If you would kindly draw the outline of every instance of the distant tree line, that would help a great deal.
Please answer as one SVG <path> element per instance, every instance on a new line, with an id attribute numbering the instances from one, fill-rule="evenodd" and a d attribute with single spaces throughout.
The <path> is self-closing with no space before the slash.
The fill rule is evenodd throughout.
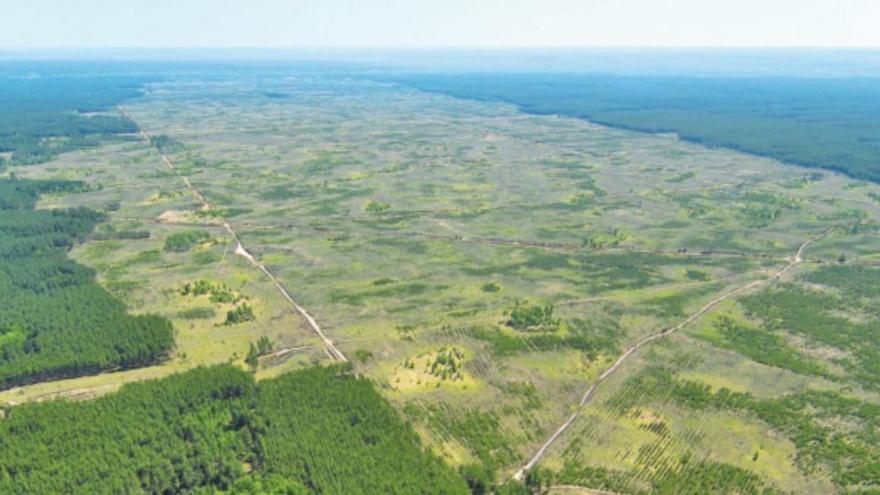
<path id="1" fill-rule="evenodd" d="M 880 85 L 872 78 L 712 77 L 541 73 L 480 73 L 476 74 L 394 74 L 375 77 L 413 86 L 419 89 L 479 100 L 501 101 L 516 105 L 524 111 L 539 114 L 556 114 L 584 118 L 607 126 L 646 132 L 676 132 L 682 139 L 706 145 L 731 148 L 804 166 L 835 170 L 860 179 L 880 182 L 880 141 L 876 137 L 880 128 Z"/>
<path id="2" fill-rule="evenodd" d="M 137 125 L 121 116 L 89 113 L 104 111 L 121 101 L 141 94 L 142 78 L 126 77 L 71 77 L 51 76 L 36 78 L 12 78 L 0 77 L 0 142 L 0 152 L 12 152 L 8 165 L 27 165 L 48 161 L 67 151 L 98 145 L 109 137 L 120 134 L 137 132 Z"/>

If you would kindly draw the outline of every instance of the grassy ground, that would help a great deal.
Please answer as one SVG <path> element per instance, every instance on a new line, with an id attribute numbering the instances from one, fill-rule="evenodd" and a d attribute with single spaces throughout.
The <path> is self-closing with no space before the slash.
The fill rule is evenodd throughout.
<path id="1" fill-rule="evenodd" d="M 463 101 L 374 83 L 306 77 L 289 79 L 153 85 L 147 96 L 126 104 L 127 112 L 152 135 L 168 135 L 184 144 L 171 159 L 239 233 L 250 250 L 319 321 L 327 334 L 415 425 L 427 443 L 455 463 L 484 462 L 511 474 L 569 414 L 582 393 L 630 343 L 681 321 L 722 291 L 765 277 L 784 265 L 800 243 L 829 226 L 872 220 L 880 213 L 879 188 L 829 173 L 819 174 L 735 152 L 702 148 L 666 136 L 633 134 L 567 118 L 523 115 L 504 105 Z M 22 176 L 79 178 L 104 187 L 87 193 L 44 200 L 44 207 L 82 205 L 108 210 L 114 230 L 149 229 L 150 239 L 87 241 L 72 256 L 97 270 L 101 281 L 138 311 L 158 312 L 173 319 L 179 335 L 174 359 L 162 366 L 4 391 L 0 399 L 17 401 L 80 390 L 104 391 L 125 381 L 161 375 L 204 363 L 242 360 L 250 342 L 267 335 L 278 350 L 297 349 L 262 363 L 257 376 L 270 376 L 323 358 L 316 340 L 262 275 L 233 254 L 229 239 L 210 212 L 201 212 L 178 178 L 166 172 L 154 149 L 143 143 L 72 153 L 51 164 L 21 170 Z M 667 460 L 686 454 L 752 471 L 772 486 L 791 491 L 832 490 L 827 474 L 806 475 L 795 466 L 793 447 L 762 421 L 730 411 L 694 413 L 678 405 L 645 399 L 638 413 L 611 410 L 606 404 L 645 363 L 688 355 L 677 376 L 768 398 L 807 388 L 841 390 L 875 401 L 861 383 L 805 375 L 767 364 L 705 338 L 715 317 L 714 312 L 668 342 L 645 352 L 599 389 L 597 400 L 551 450 L 545 465 L 562 470 L 566 461 L 625 470 L 643 485 L 655 476 L 638 454 L 641 445 Z M 785 278 L 788 283 L 824 264 L 870 262 L 879 242 L 873 232 L 838 231 L 809 249 L 807 264 Z M 180 288 L 199 279 L 227 285 L 255 309 L 257 320 L 234 326 L 222 325 L 230 304 L 180 295 Z M 510 314 L 518 306 L 553 307 L 552 317 L 531 328 L 513 328 Z M 180 254 L 163 249 L 169 235 L 196 230 L 209 233 L 203 242 Z M 761 329 L 762 320 L 730 300 L 715 310 Z M 784 342 L 813 356 L 821 350 L 792 332 L 784 333 Z M 647 427 L 660 421 L 669 431 L 662 437 Z M 430 369 L 454 348 L 454 366 L 445 361 Z M 284 99 L 264 97 L 266 91 L 292 95 Z M 860 307 L 850 313 L 875 318 Z"/>
<path id="2" fill-rule="evenodd" d="M 149 238 L 134 240 L 87 240 L 71 253 L 72 257 L 97 270 L 100 282 L 123 300 L 133 312 L 158 313 L 172 320 L 176 330 L 176 348 L 170 361 L 157 366 L 35 385 L 1 392 L 0 400 L 13 403 L 57 396 L 88 397 L 113 390 L 123 383 L 157 377 L 205 364 L 231 361 L 242 365 L 250 343 L 262 336 L 268 336 L 277 348 L 304 346 L 302 351 L 289 354 L 261 372 L 269 375 L 321 360 L 323 354 L 302 320 L 277 294 L 273 286 L 244 260 L 234 255 L 231 240 L 223 229 L 207 220 L 195 219 L 196 224 L 168 221 L 167 211 L 191 211 L 196 204 L 186 192 L 178 178 L 168 175 L 154 150 L 146 145 L 124 145 L 68 154 L 59 161 L 21 170 L 31 177 L 61 177 L 82 179 L 101 188 L 83 195 L 44 198 L 40 207 L 87 206 L 110 213 L 110 221 L 98 228 L 98 234 L 112 237 L 112 232 L 149 231 Z M 184 285 L 202 280 L 225 285 L 255 311 L 257 320 L 236 325 L 225 325 L 226 312 L 242 303 L 212 302 L 209 295 L 185 296 L 180 293 Z M 185 252 L 168 252 L 164 240 L 174 233 L 205 231 L 209 238 Z"/>

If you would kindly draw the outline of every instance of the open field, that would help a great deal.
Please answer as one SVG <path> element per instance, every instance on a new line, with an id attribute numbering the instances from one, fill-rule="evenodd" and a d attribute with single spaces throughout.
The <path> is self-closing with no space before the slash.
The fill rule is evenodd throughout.
<path id="1" fill-rule="evenodd" d="M 794 431 L 769 413 L 784 397 L 823 393 L 869 406 L 804 412 L 803 421 L 856 445 L 876 436 L 876 420 L 859 412 L 878 405 L 877 335 L 878 229 L 880 186 L 727 150 L 703 148 L 668 136 L 613 130 L 575 119 L 521 114 L 508 105 L 460 100 L 357 79 L 312 76 L 284 79 L 238 78 L 214 82 L 175 82 L 150 85 L 145 97 L 124 102 L 123 108 L 163 151 L 213 208 L 207 209 L 163 162 L 153 144 L 135 141 L 65 154 L 53 162 L 15 170 L 21 177 L 78 179 L 97 186 L 79 193 L 43 197 L 40 207 L 85 206 L 107 212 L 109 220 L 70 255 L 98 271 L 99 281 L 137 313 L 158 313 L 174 322 L 177 344 L 170 362 L 145 368 L 0 391 L 0 401 L 19 402 L 61 395 L 80 397 L 104 393 L 125 382 L 161 376 L 198 365 L 231 361 L 244 367 L 249 345 L 267 336 L 273 350 L 258 361 L 258 379 L 327 359 L 320 341 L 264 274 L 241 256 L 220 218 L 230 223 L 248 249 L 319 323 L 326 334 L 413 424 L 424 442 L 455 465 L 479 464 L 503 479 L 513 474 L 572 413 L 583 393 L 630 345 L 681 322 L 724 293 L 766 279 L 792 263 L 798 246 L 828 229 L 781 278 L 728 298 L 679 332 L 644 346 L 598 389 L 593 400 L 538 464 L 555 472 L 558 484 L 616 491 L 700 492 L 708 478 L 731 483 L 717 490 L 823 492 L 880 485 L 870 468 L 872 446 L 810 458 Z M 255 319 L 228 325 L 229 312 L 247 304 Z M 696 407 L 682 384 L 708 385 Z M 728 404 L 713 395 L 724 389 L 749 396 Z M 116 239 L 112 232 L 149 230 L 145 239 Z M 184 287 L 201 282 L 212 289 L 197 295 Z M 805 322 L 793 308 L 815 307 Z"/>

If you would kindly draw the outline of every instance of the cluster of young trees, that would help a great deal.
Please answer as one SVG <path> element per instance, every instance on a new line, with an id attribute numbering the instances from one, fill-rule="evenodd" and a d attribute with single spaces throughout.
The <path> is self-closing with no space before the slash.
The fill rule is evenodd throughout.
<path id="1" fill-rule="evenodd" d="M 472 336 L 489 344 L 493 353 L 499 356 L 508 356 L 534 350 L 576 349 L 585 353 L 586 357 L 592 360 L 602 353 L 612 354 L 618 352 L 620 331 L 615 321 L 605 321 L 595 318 L 588 320 L 575 319 L 565 321 L 566 332 L 523 332 L 513 335 L 498 328 L 483 326 L 472 327 L 469 331 Z"/>
<path id="2" fill-rule="evenodd" d="M 164 134 L 150 137 L 150 143 L 158 149 L 162 154 L 170 154 L 181 151 L 185 148 L 182 143 Z"/>
<path id="3" fill-rule="evenodd" d="M 553 485 L 577 485 L 595 487 L 600 490 L 617 493 L 677 495 L 728 494 L 741 494 L 770 495 L 778 492 L 763 481 L 760 476 L 746 469 L 729 464 L 696 458 L 690 454 L 686 454 L 675 460 L 657 459 L 648 466 L 654 473 L 640 480 L 630 472 L 614 470 L 598 466 L 585 466 L 578 462 L 567 461 L 562 470 L 556 472 L 539 466 L 526 475 L 525 484 L 536 493 L 547 493 L 540 490 Z"/>
<path id="4" fill-rule="evenodd" d="M 247 298 L 222 283 L 216 283 L 208 280 L 200 279 L 193 283 L 187 283 L 181 288 L 180 293 L 183 297 L 191 295 L 195 297 L 203 295 L 208 295 L 211 302 L 220 304 L 225 303 L 235 304 Z"/>
<path id="5" fill-rule="evenodd" d="M 12 407 L 0 423 L 0 493 L 213 493 L 216 489 L 239 494 L 280 493 L 375 494 L 467 494 L 467 484 L 453 469 L 422 447 L 417 436 L 367 380 L 354 377 L 347 368 L 336 366 L 305 369 L 256 384 L 250 374 L 228 365 L 194 370 L 160 380 L 124 386 L 119 392 L 88 402 L 74 403 L 58 401 Z"/>
<path id="6" fill-rule="evenodd" d="M 164 248 L 168 252 L 175 252 L 179 253 L 189 251 L 196 245 L 204 242 L 210 239 L 210 233 L 199 230 L 190 231 L 178 232 L 170 235 L 166 238 Z"/>
<path id="7" fill-rule="evenodd" d="M 245 358 L 245 363 L 249 365 L 252 369 L 256 369 L 259 363 L 259 358 L 269 354 L 273 351 L 274 345 L 270 339 L 265 336 L 261 336 L 254 345 L 253 341 L 250 343 L 248 352 Z"/>
<path id="8" fill-rule="evenodd" d="M 813 342 L 845 351 L 849 355 L 836 361 L 847 371 L 846 379 L 854 381 L 869 389 L 880 390 L 880 342 L 876 335 L 876 321 L 866 322 L 855 322 L 840 316 L 840 312 L 850 308 L 863 312 L 862 302 L 854 295 L 858 292 L 868 290 L 863 287 L 873 272 L 843 271 L 854 278 L 845 283 L 831 271 L 823 271 L 826 283 L 834 280 L 843 291 L 851 291 L 845 297 L 809 290 L 790 284 L 784 285 L 744 298 L 743 302 L 750 316 L 761 319 L 765 329 L 770 331 L 781 330 L 802 336 Z M 873 306 L 868 304 L 868 311 L 873 311 Z"/>
<path id="9" fill-rule="evenodd" d="M 554 307 L 551 303 L 543 306 L 537 305 L 531 305 L 519 300 L 512 309 L 507 312 L 508 318 L 506 324 L 510 327 L 518 330 L 529 331 L 554 331 L 559 327 L 560 319 L 553 317 Z"/>
<path id="10" fill-rule="evenodd" d="M 841 395 L 831 391 L 808 391 L 790 394 L 772 399 L 759 399 L 747 393 L 734 392 L 724 387 L 714 392 L 707 384 L 677 378 L 674 373 L 661 367 L 652 367 L 630 379 L 624 388 L 640 391 L 636 394 L 619 393 L 610 403 L 621 413 L 637 405 L 636 400 L 667 400 L 692 409 L 712 409 L 736 411 L 749 414 L 765 423 L 789 439 L 797 450 L 795 461 L 800 469 L 808 475 L 818 467 L 825 469 L 839 486 L 846 489 L 880 490 L 880 406 Z M 734 471 L 722 471 L 745 482 L 749 479 Z"/>
<path id="11" fill-rule="evenodd" d="M 69 182 L 2 180 L 0 184 L 0 298 L 3 302 L 0 306 L 0 389 L 45 380 L 89 374 L 112 368 L 145 366 L 163 359 L 173 346 L 173 328 L 168 320 L 152 315 L 128 316 L 124 304 L 98 285 L 91 270 L 68 259 L 65 251 L 91 231 L 102 215 L 88 209 L 35 210 L 34 206 L 39 193 L 77 190 L 82 184 Z"/>
<path id="12" fill-rule="evenodd" d="M 406 416 L 413 418 L 418 418 L 422 423 L 427 425 L 442 438 L 454 439 L 469 451 L 478 462 L 461 468 L 461 472 L 471 486 L 485 486 L 485 491 L 474 493 L 492 493 L 489 489 L 495 485 L 497 471 L 516 462 L 518 458 L 513 441 L 502 424 L 501 419 L 496 412 L 458 407 L 448 403 L 429 404 L 425 403 L 421 404 L 412 403 L 405 406 Z"/>
<path id="13" fill-rule="evenodd" d="M 718 346 L 732 350 L 750 358 L 755 361 L 764 364 L 790 370 L 798 373 L 833 378 L 822 363 L 789 344 L 785 338 L 777 333 L 740 323 L 727 316 L 722 316 L 713 325 L 717 332 L 717 336 L 702 337 Z"/>
<path id="14" fill-rule="evenodd" d="M 454 381 L 463 379 L 462 374 L 462 362 L 464 359 L 464 353 L 456 347 L 448 347 L 444 346 L 429 364 L 428 373 L 443 380 L 450 379 Z"/>
<path id="15" fill-rule="evenodd" d="M 256 320 L 255 314 L 251 306 L 246 303 L 244 303 L 227 312 L 224 324 L 229 326 Z"/>

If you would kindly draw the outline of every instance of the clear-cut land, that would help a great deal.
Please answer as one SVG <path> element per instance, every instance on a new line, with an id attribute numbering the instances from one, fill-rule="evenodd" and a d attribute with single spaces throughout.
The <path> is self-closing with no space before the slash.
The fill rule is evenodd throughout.
<path id="1" fill-rule="evenodd" d="M 524 114 L 505 104 L 467 101 L 381 83 L 329 77 L 239 78 L 219 82 L 150 84 L 146 96 L 124 102 L 122 107 L 152 139 L 64 154 L 55 162 L 19 169 L 23 177 L 76 179 L 104 186 L 73 194 L 44 196 L 39 207 L 86 206 L 98 209 L 117 202 L 104 228 L 150 230 L 149 238 L 128 241 L 91 239 L 70 254 L 99 273 L 99 281 L 136 311 L 169 317 L 177 329 L 175 354 L 163 365 L 25 387 L 0 393 L 7 402 L 54 396 L 101 394 L 120 384 L 229 359 L 244 366 L 250 343 L 269 337 L 274 348 L 257 360 L 258 379 L 328 360 L 327 345 L 283 293 L 312 316 L 324 335 L 415 427 L 425 444 L 454 465 L 479 465 L 507 479 L 540 451 L 537 468 L 555 483 L 615 491 L 757 491 L 830 492 L 877 485 L 878 321 L 880 187 L 829 172 L 798 168 L 738 152 L 700 147 L 671 137 L 614 130 L 575 119 Z M 602 376 L 586 407 L 550 444 L 546 444 Z M 200 280 L 231 298 L 195 295 L 181 289 Z M 224 315 L 246 303 L 255 319 L 228 326 Z M 163 151 L 176 170 L 170 171 L 155 148 L 160 135 Z M 240 242 L 257 264 L 235 254 Z M 178 233 L 195 240 L 182 251 Z"/>

